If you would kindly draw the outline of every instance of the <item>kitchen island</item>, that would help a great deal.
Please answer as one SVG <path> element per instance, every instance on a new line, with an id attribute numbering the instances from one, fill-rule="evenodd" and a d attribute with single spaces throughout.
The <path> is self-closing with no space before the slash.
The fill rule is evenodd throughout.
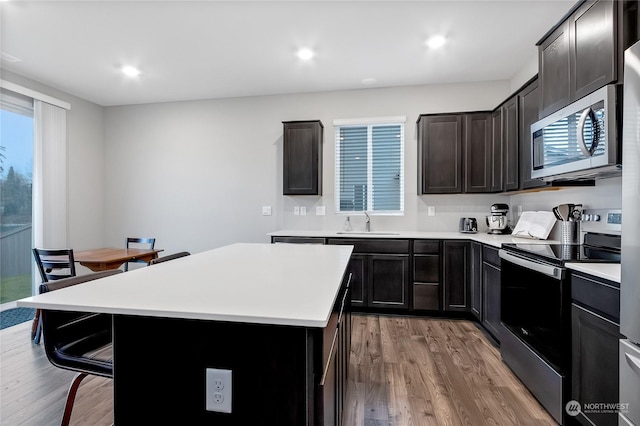
<path id="1" fill-rule="evenodd" d="M 234 244 L 229 246 L 21 300 L 19 306 L 73 311 L 113 313 L 114 365 L 114 420 L 117 425 L 147 424 L 292 425 L 336 424 L 344 399 L 350 337 L 350 326 L 348 277 L 345 273 L 353 248 L 349 246 L 305 246 L 258 244 Z M 206 369 L 231 370 L 231 413 L 208 411 Z"/>

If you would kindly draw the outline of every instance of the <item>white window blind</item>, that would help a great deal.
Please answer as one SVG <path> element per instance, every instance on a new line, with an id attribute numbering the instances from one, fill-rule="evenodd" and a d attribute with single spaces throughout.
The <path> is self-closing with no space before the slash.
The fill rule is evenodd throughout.
<path id="1" fill-rule="evenodd" d="M 393 119 L 363 120 L 359 123 L 353 120 L 335 121 L 335 185 L 335 209 L 337 213 L 349 213 L 366 211 L 382 215 L 391 215 L 404 214 L 404 117 L 394 117 Z"/>

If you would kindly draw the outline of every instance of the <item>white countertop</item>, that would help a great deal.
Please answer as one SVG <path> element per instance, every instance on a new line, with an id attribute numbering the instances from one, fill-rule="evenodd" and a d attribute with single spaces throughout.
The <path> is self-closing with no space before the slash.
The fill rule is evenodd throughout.
<path id="1" fill-rule="evenodd" d="M 403 239 L 462 239 L 475 241 L 500 248 L 503 243 L 537 244 L 536 243 L 546 244 L 558 243 L 558 240 L 538 240 L 525 238 L 515 237 L 511 235 L 500 235 L 484 233 L 436 232 L 400 231 L 390 234 L 383 231 L 379 234 L 374 231 L 369 233 L 363 232 L 358 232 L 342 233 L 339 231 L 280 230 L 266 234 L 272 236 L 339 238 L 353 238 L 357 239 L 368 238 L 392 239 L 396 238 Z"/>
<path id="2" fill-rule="evenodd" d="M 620 283 L 621 281 L 621 265 L 618 263 L 566 263 L 565 266 L 569 269 L 585 273 L 597 277 Z"/>
<path id="3" fill-rule="evenodd" d="M 17 302 L 18 306 L 38 308 L 133 315 L 315 327 L 325 327 L 328 321 L 354 246 L 267 244 L 234 244 L 193 255 L 24 299 Z"/>

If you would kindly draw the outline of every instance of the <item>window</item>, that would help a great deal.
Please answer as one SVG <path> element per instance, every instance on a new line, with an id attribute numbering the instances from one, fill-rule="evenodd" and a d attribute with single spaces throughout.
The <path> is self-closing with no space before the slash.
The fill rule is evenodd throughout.
<path id="1" fill-rule="evenodd" d="M 34 131 L 33 100 L 0 88 L 0 241 L 3 248 L 0 252 L 0 310 L 5 310 L 4 306 L 18 299 L 32 295 L 32 189 Z"/>
<path id="2" fill-rule="evenodd" d="M 335 180 L 335 213 L 349 213 L 366 211 L 381 215 L 394 215 L 403 214 L 404 206 L 404 123 L 405 117 L 394 117 L 383 119 L 355 120 L 334 120 L 335 136 L 336 173 Z"/>

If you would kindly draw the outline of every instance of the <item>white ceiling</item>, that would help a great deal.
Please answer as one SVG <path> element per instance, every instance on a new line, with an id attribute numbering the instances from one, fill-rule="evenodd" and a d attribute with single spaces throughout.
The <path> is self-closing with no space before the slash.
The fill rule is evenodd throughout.
<path id="1" fill-rule="evenodd" d="M 412 85 L 511 79 L 537 52 L 535 44 L 574 4 L 575 0 L 457 1 L 89 1 L 40 1 L 8 0 L 0 3 L 0 50 L 21 60 L 17 62 L 2 61 L 4 68 L 104 106 L 171 101 Z M 445 47 L 436 51 L 428 49 L 424 40 L 436 33 L 443 33 L 449 40 Z M 317 55 L 309 62 L 303 62 L 294 55 L 299 47 L 312 47 Z M 138 66 L 143 73 L 135 79 L 126 78 L 118 69 L 125 64 Z M 376 78 L 375 85 L 363 85 L 364 78 Z"/>

